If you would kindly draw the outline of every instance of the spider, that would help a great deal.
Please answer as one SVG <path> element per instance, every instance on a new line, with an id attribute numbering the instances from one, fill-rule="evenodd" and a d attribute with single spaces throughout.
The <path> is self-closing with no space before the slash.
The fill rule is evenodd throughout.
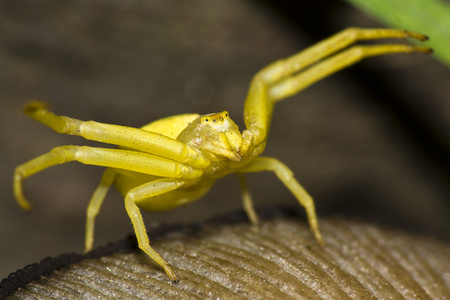
<path id="1" fill-rule="evenodd" d="M 356 41 L 389 38 L 412 38 L 422 41 L 428 39 L 424 35 L 396 29 L 371 29 L 349 28 L 288 58 L 276 61 L 261 70 L 253 77 L 244 106 L 244 118 L 246 129 L 241 133 L 226 111 L 204 115 L 192 114 L 177 115 L 155 121 L 139 129 L 90 121 L 84 121 L 54 114 L 47 109 L 45 103 L 36 101 L 28 103 L 24 110 L 26 114 L 59 133 L 82 136 L 87 139 L 120 146 L 116 149 L 81 146 L 60 146 L 17 167 L 14 174 L 14 194 L 17 202 L 25 210 L 31 210 L 31 205 L 23 196 L 22 183 L 25 178 L 52 166 L 72 161 L 107 167 L 98 186 L 93 195 L 87 208 L 85 251 L 90 251 L 93 245 L 94 221 L 109 188 L 113 183 L 125 198 L 125 208 L 132 222 L 140 249 L 161 266 L 173 282 L 177 282 L 177 277 L 168 264 L 150 245 L 140 208 L 150 211 L 165 211 L 192 202 L 205 194 L 217 179 L 234 172 L 241 181 L 243 206 L 252 224 L 258 224 L 258 219 L 243 173 L 272 171 L 292 193 L 305 210 L 314 237 L 320 244 L 324 244 L 319 228 L 313 199 L 297 181 L 289 168 L 277 159 L 260 156 L 266 145 L 269 127 L 275 103 L 295 94 L 312 84 L 364 58 L 392 53 L 431 52 L 430 48 L 405 44 L 383 44 L 367 46 L 352 46 Z"/>

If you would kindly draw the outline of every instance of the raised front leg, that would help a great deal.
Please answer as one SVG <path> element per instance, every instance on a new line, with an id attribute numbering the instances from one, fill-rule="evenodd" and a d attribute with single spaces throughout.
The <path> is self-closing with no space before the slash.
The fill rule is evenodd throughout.
<path id="1" fill-rule="evenodd" d="M 411 38 L 422 41 L 427 40 L 427 37 L 424 35 L 404 30 L 392 29 L 375 29 L 353 28 L 348 28 L 316 44 L 311 46 L 296 54 L 288 58 L 279 60 L 267 66 L 257 73 L 255 77 L 262 81 L 267 85 L 271 85 L 304 69 L 325 58 L 330 56 L 359 41 L 367 40 L 388 39 L 402 39 Z M 377 55 L 392 53 L 400 53 L 405 52 L 403 49 L 387 48 L 385 52 L 376 54 Z M 430 50 L 429 48 L 406 45 L 410 48 L 418 48 L 415 51 L 428 53 Z M 377 47 L 391 46 L 389 45 L 378 45 Z"/>
<path id="2" fill-rule="evenodd" d="M 358 41 L 365 40 L 391 38 L 412 38 L 423 41 L 428 38 L 423 35 L 402 30 L 388 29 L 371 29 L 349 28 L 288 58 L 277 61 L 264 68 L 255 75 L 251 83 L 244 107 L 244 119 L 247 129 L 243 133 L 243 142 L 239 155 L 244 156 L 252 146 L 263 144 L 258 150 L 261 152 L 265 145 L 266 138 L 272 115 L 273 107 L 276 102 L 293 95 L 325 77 L 330 75 L 367 57 L 396 53 L 408 53 L 415 52 L 430 53 L 431 49 L 425 47 L 403 44 L 364 46 L 354 46 L 344 50 L 347 47 Z"/>
<path id="3" fill-rule="evenodd" d="M 300 204 L 305 208 L 310 226 L 313 233 L 318 242 L 323 245 L 324 242 L 319 230 L 318 222 L 313 199 L 299 183 L 294 177 L 292 171 L 285 165 L 276 159 L 265 157 L 257 157 L 253 161 L 243 168 L 238 171 L 243 172 L 250 172 L 273 171 L 283 183 L 292 193 L 297 199 Z"/>
<path id="4" fill-rule="evenodd" d="M 291 76 L 281 80 L 269 88 L 267 96 L 275 101 L 279 101 L 296 94 L 316 82 L 338 71 L 356 63 L 365 58 L 387 54 L 402 53 L 411 53 L 416 52 L 431 53 L 430 49 L 425 47 L 397 44 L 399 45 L 386 45 L 364 46 L 354 46 L 335 55 L 323 61 L 318 63 L 302 72 L 296 75 Z"/>

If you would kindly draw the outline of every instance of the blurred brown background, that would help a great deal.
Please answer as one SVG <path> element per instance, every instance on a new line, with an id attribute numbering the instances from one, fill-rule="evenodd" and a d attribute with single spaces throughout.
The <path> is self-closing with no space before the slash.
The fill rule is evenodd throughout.
<path id="1" fill-rule="evenodd" d="M 15 203 L 12 194 L 11 179 L 14 167 L 59 145 L 70 144 L 99 145 L 79 138 L 59 135 L 23 115 L 21 111 L 26 100 L 35 98 L 49 102 L 57 113 L 77 118 L 138 127 L 162 117 L 189 112 L 208 113 L 226 110 L 242 128 L 242 109 L 249 81 L 254 73 L 270 62 L 290 55 L 349 26 L 376 27 L 383 26 L 341 1 L 242 1 L 109 1 L 19 1 L 0 2 L 0 181 L 2 196 L 0 203 L 0 277 L 47 256 L 83 251 L 85 210 L 91 195 L 100 179 L 102 168 L 72 163 L 50 169 L 26 180 L 26 194 L 35 207 L 33 214 L 23 213 Z M 300 94 L 279 104 L 275 111 L 266 155 L 278 158 L 292 168 L 297 178 L 315 198 L 319 216 L 336 213 L 372 219 L 448 239 L 450 210 L 449 142 L 450 132 L 450 70 L 431 57 L 423 55 L 399 55 L 371 59 L 312 86 Z M 218 182 L 208 195 L 194 204 L 163 214 L 144 213 L 146 224 L 186 222 L 212 218 L 216 215 L 241 208 L 239 189 L 236 178 L 232 176 Z M 132 230 L 120 195 L 112 190 L 108 195 L 96 223 L 95 245 L 121 238 Z M 281 204 L 296 206 L 296 201 L 272 173 L 248 175 L 257 207 Z"/>

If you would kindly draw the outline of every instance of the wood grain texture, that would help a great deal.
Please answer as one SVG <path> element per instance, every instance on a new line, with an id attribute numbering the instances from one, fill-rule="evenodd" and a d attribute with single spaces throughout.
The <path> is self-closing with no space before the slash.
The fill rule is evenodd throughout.
<path id="1" fill-rule="evenodd" d="M 172 266 L 180 280 L 177 284 L 170 282 L 165 273 L 138 250 L 90 259 L 84 259 L 68 267 L 56 271 L 19 289 L 12 295 L 10 299 L 97 299 L 101 298 L 132 299 L 321 299 L 450 299 L 450 246 L 427 238 L 419 237 L 369 224 L 337 218 L 320 219 L 326 246 L 322 247 L 315 242 L 303 219 L 283 212 L 273 214 L 264 220 L 260 228 L 254 228 L 242 217 L 224 222 L 209 222 L 167 230 L 154 236 L 152 245 Z"/>

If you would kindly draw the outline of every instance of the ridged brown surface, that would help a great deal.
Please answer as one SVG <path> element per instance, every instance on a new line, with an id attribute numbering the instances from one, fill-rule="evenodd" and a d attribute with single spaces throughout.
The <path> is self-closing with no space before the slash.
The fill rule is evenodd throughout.
<path id="1" fill-rule="evenodd" d="M 326 243 L 325 247 L 319 246 L 314 240 L 303 219 L 282 215 L 265 220 L 259 229 L 252 228 L 247 222 L 235 222 L 231 225 L 212 223 L 170 231 L 154 240 L 153 246 L 172 266 L 181 282 L 175 284 L 169 281 L 167 276 L 141 253 L 116 254 L 95 259 L 87 259 L 27 285 L 16 292 L 10 299 L 44 298 L 49 299 L 102 299 L 106 298 L 129 299 L 309 299 L 450 299 L 450 246 L 431 240 L 413 236 L 397 231 L 387 230 L 373 225 L 340 219 L 321 219 L 321 227 Z"/>

